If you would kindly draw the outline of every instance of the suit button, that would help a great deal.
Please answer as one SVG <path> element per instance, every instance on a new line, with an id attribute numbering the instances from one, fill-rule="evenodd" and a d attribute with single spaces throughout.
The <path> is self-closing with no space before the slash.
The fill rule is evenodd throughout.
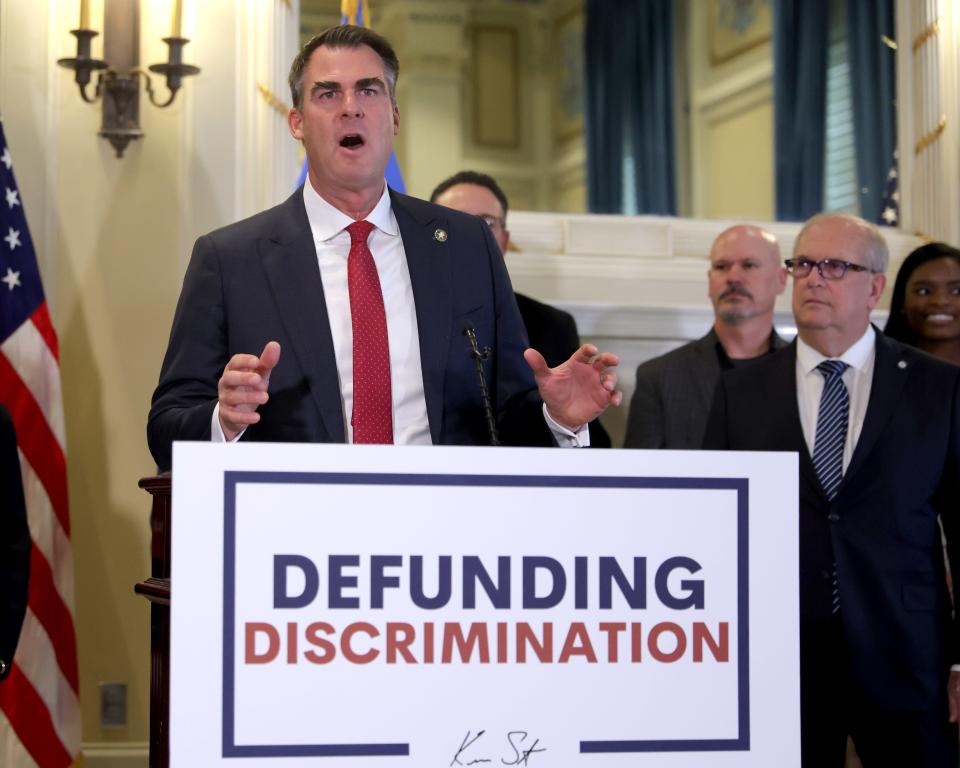
<path id="1" fill-rule="evenodd" d="M 827 519 L 831 522 L 834 523 L 839 522 L 840 518 L 841 517 L 837 514 L 833 512 L 832 512 L 827 515 Z"/>
<path id="2" fill-rule="evenodd" d="M 832 580 L 832 575 L 831 571 L 825 569 L 821 570 L 819 574 L 822 581 L 826 582 Z"/>

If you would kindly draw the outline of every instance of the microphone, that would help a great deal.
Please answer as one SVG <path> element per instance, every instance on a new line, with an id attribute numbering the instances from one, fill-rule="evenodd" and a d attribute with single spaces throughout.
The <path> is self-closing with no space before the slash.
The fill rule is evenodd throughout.
<path id="1" fill-rule="evenodd" d="M 501 446 L 499 439 L 497 427 L 489 391 L 486 381 L 483 364 L 491 355 L 491 348 L 486 346 L 481 349 L 478 344 L 476 331 L 472 323 L 468 320 L 464 322 L 462 332 L 470 347 L 470 355 L 474 360 L 478 384 L 481 396 L 489 439 L 490 446 Z"/>

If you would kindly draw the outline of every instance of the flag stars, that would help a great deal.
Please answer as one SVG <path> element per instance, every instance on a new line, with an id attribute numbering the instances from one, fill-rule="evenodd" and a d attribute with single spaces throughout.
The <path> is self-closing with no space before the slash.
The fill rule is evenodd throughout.
<path id="1" fill-rule="evenodd" d="M 897 212 L 893 208 L 888 206 L 884 210 L 882 214 L 882 218 L 886 224 L 891 225 L 896 224 L 897 220 Z"/>
<path id="2" fill-rule="evenodd" d="M 6 203 L 11 210 L 15 205 L 20 205 L 20 202 L 18 198 L 18 191 L 7 187 L 5 191 Z"/>
<path id="3" fill-rule="evenodd" d="M 12 160 L 8 150 L 5 146 L 1 155 L 0 153 L 0 160 L 7 170 L 11 170 L 10 169 L 12 165 Z"/>
<path id="4" fill-rule="evenodd" d="M 9 227 L 7 235 L 3 239 L 8 243 L 8 247 L 12 252 L 16 247 L 21 245 L 20 239 L 20 232 L 11 227 Z"/>
<path id="5" fill-rule="evenodd" d="M 0 281 L 6 284 L 9 291 L 13 291 L 17 287 L 21 287 L 20 278 L 20 271 L 15 271 L 11 268 L 8 267 L 6 274 Z"/>

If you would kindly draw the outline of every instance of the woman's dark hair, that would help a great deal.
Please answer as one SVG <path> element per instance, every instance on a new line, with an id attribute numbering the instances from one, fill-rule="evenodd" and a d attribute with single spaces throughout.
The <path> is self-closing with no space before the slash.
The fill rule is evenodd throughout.
<path id="1" fill-rule="evenodd" d="M 942 258 L 951 258 L 960 263 L 960 250 L 940 242 L 932 242 L 919 247 L 910 253 L 901 265 L 897 275 L 891 300 L 890 312 L 884 331 L 886 335 L 905 343 L 915 346 L 918 336 L 910 328 L 903 310 L 907 284 L 912 273 L 920 266 L 930 261 Z"/>

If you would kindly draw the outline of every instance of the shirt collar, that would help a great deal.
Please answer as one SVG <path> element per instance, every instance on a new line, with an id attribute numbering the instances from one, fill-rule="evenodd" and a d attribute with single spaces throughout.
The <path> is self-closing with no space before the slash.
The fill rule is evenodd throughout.
<path id="1" fill-rule="evenodd" d="M 317 193 L 308 179 L 304 184 L 303 198 L 308 219 L 315 240 L 323 242 L 329 241 L 344 231 L 346 227 L 355 222 L 352 218 L 335 207 Z M 383 192 L 375 207 L 365 219 L 387 235 L 398 236 L 399 230 L 396 221 L 392 214 L 391 202 L 388 186 L 384 183 Z"/>
<path id="2" fill-rule="evenodd" d="M 714 343 L 720 366 L 722 370 L 729 370 L 737 366 L 728 355 L 717 334 L 714 326 L 710 331 L 711 337 Z M 774 327 L 771 331 L 769 338 L 769 344 L 767 352 L 763 353 L 756 358 L 738 359 L 738 363 L 758 359 L 768 354 L 774 353 L 777 349 L 776 342 L 778 338 Z"/>
<path id="3" fill-rule="evenodd" d="M 861 338 L 852 345 L 838 358 L 829 358 L 807 344 L 798 335 L 797 342 L 797 358 L 805 375 L 813 372 L 822 361 L 829 359 L 838 359 L 848 364 L 852 368 L 862 371 L 869 361 L 875 347 L 875 332 L 871 323 Z"/>

